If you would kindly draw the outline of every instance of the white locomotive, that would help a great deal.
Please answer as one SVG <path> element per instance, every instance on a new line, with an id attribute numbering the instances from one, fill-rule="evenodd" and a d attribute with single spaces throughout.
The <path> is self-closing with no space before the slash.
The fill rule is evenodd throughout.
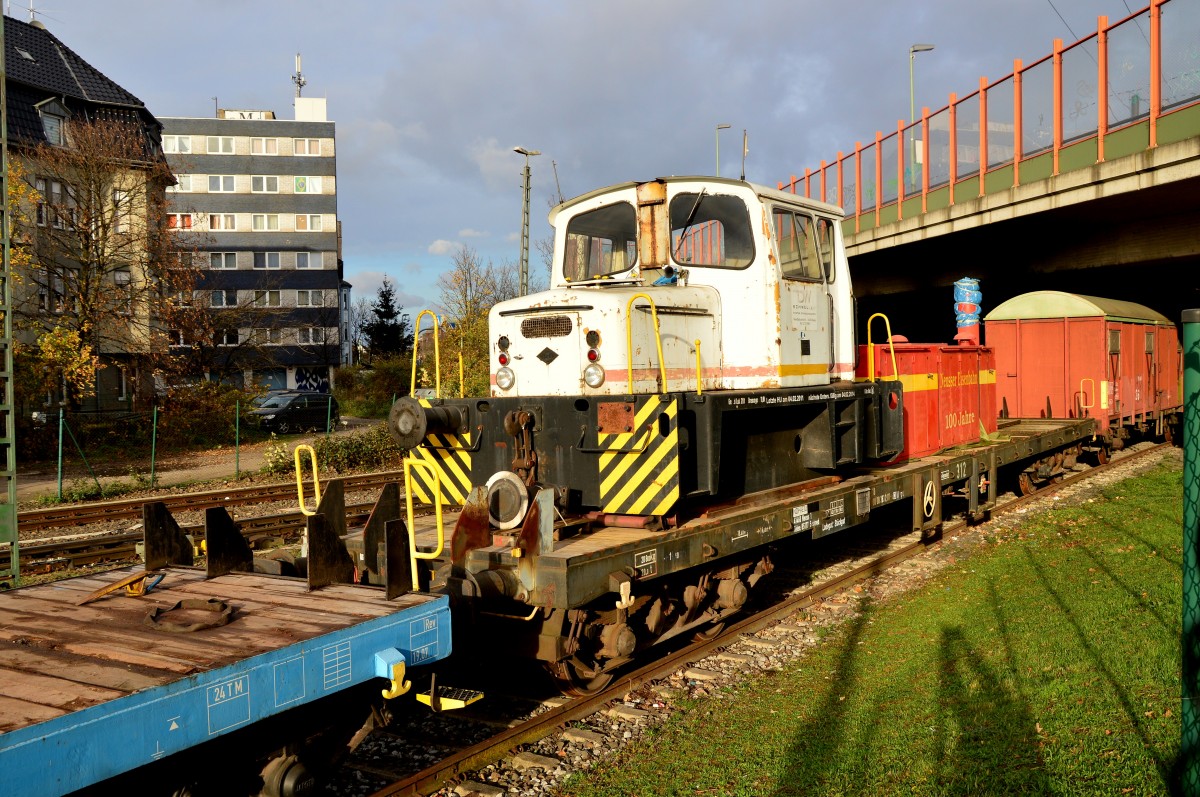
<path id="1" fill-rule="evenodd" d="M 674 177 L 602 188 L 560 205 L 549 215 L 556 232 L 551 290 L 501 303 L 490 312 L 491 397 L 397 401 L 390 419 L 394 437 L 440 473 L 437 479 L 423 468 L 415 488 L 420 499 L 461 505 L 473 487 L 488 484 L 492 523 L 502 529 L 518 525 L 535 489 L 552 488 L 559 513 L 601 512 L 611 517 L 634 516 L 668 524 L 691 502 L 705 502 L 794 483 L 845 467 L 887 459 L 901 449 L 902 398 L 898 382 L 855 382 L 854 300 L 836 207 L 743 181 L 716 178 Z"/>

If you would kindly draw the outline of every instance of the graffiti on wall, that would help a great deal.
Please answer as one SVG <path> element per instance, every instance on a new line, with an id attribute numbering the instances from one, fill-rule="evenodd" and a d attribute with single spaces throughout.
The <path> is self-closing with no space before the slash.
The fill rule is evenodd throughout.
<path id="1" fill-rule="evenodd" d="M 328 367 L 311 368 L 299 366 L 296 370 L 296 388 L 300 390 L 311 391 L 326 393 L 330 391 L 329 371 Z"/>

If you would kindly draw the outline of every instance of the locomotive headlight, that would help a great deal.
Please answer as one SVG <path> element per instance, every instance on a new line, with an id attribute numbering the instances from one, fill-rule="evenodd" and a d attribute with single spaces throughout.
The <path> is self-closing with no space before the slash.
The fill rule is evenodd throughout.
<path id="1" fill-rule="evenodd" d="M 496 372 L 496 384 L 501 390 L 508 391 L 515 385 L 515 374 L 509 367 L 501 367 Z"/>
<path id="2" fill-rule="evenodd" d="M 603 368 L 594 362 L 587 365 L 583 371 L 583 379 L 586 385 L 591 388 L 598 388 L 604 383 L 605 377 Z"/>

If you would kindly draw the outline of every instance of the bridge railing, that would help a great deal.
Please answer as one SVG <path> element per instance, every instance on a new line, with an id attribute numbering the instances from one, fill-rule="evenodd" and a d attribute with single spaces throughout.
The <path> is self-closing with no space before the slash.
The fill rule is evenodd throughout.
<path id="1" fill-rule="evenodd" d="M 844 207 L 848 232 L 858 232 L 964 201 L 1193 136 L 1200 130 L 1200 4 L 1179 0 L 1152 0 L 1149 6 L 1111 25 L 1106 17 L 1098 17 L 1097 30 L 1068 47 L 1056 39 L 1050 54 L 1028 65 L 1015 59 L 1012 73 L 993 82 L 981 77 L 978 87 L 963 97 L 951 93 L 946 106 L 933 112 L 923 107 L 920 119 L 910 124 L 900 119 L 894 131 L 876 133 L 873 143 L 856 142 L 853 148 L 777 186 Z"/>

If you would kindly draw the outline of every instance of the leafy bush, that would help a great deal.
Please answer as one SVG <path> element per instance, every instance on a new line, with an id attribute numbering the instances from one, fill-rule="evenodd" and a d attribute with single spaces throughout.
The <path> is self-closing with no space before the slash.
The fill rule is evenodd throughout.
<path id="1" fill-rule="evenodd" d="M 385 423 L 379 423 L 365 430 L 344 435 L 319 438 L 314 446 L 320 468 L 338 472 L 397 468 L 406 452 L 392 438 L 388 432 Z"/>
<path id="2" fill-rule="evenodd" d="M 277 475 L 293 473 L 294 469 L 294 454 L 288 445 L 271 433 L 270 439 L 264 450 L 264 463 L 261 469 L 264 473 Z"/>
<path id="3" fill-rule="evenodd" d="M 407 394 L 411 373 L 411 360 L 406 357 L 378 358 L 369 366 L 360 365 L 344 366 L 334 371 L 334 393 L 343 414 L 365 418 L 386 418 L 394 399 Z"/>
<path id="4" fill-rule="evenodd" d="M 172 386 L 164 401 L 158 417 L 158 441 L 160 445 L 178 447 L 195 445 L 230 444 L 234 441 L 237 407 L 240 400 L 243 412 L 250 409 L 244 393 L 235 387 L 206 381 Z M 247 428 L 243 421 L 242 428 Z"/>

